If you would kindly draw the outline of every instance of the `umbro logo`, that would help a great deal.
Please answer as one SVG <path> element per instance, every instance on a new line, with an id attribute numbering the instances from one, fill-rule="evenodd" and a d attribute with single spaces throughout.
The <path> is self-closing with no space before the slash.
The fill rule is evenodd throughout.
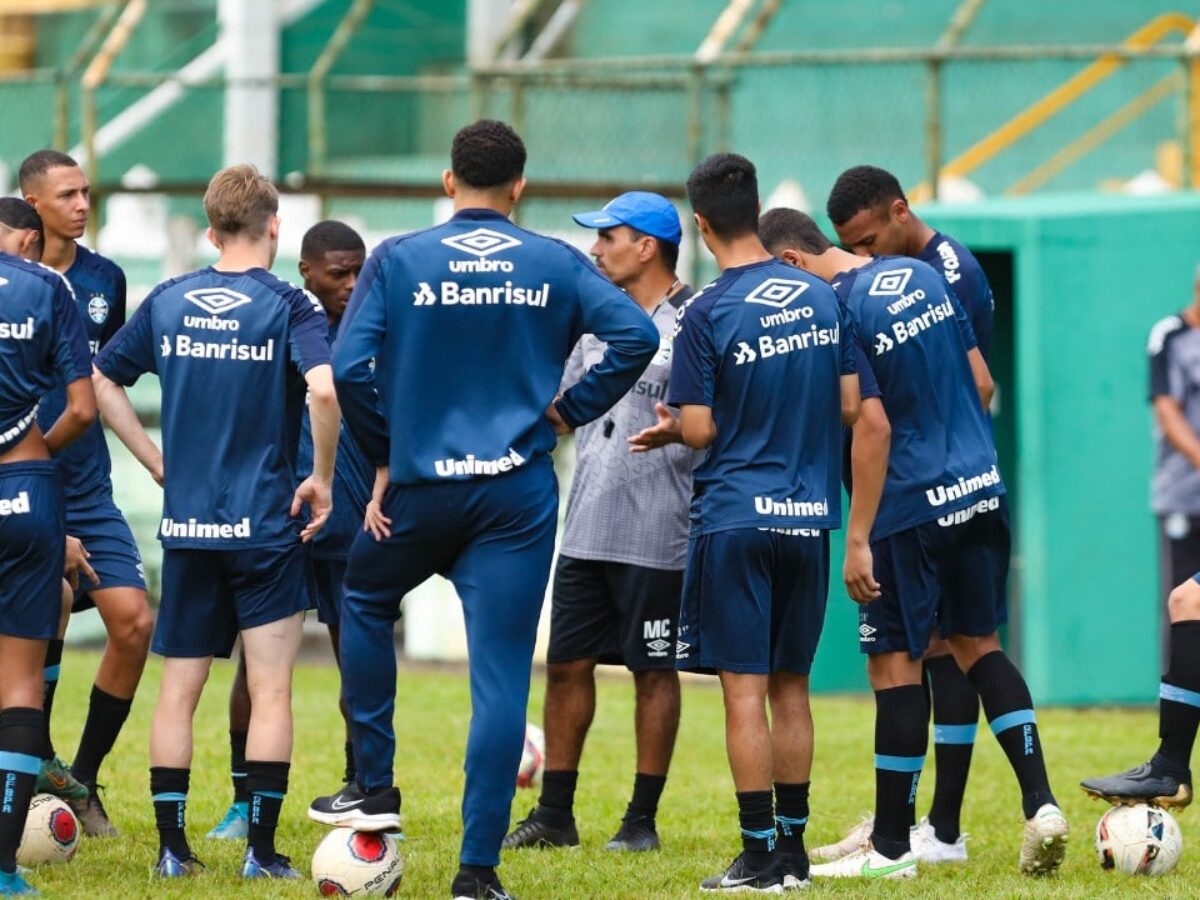
<path id="1" fill-rule="evenodd" d="M 647 642 L 646 647 L 651 651 L 651 655 L 660 656 L 665 656 L 667 651 L 672 647 L 670 642 L 661 638 Z"/>
<path id="2" fill-rule="evenodd" d="M 769 278 L 757 286 L 745 298 L 745 302 L 766 305 L 775 308 L 782 308 L 787 306 L 791 303 L 808 289 L 809 284 L 803 281 L 779 278 Z"/>
<path id="3" fill-rule="evenodd" d="M 738 343 L 737 349 L 735 353 L 735 365 L 741 365 L 754 362 L 757 358 L 756 352 L 751 348 L 749 344 L 743 341 Z"/>
<path id="4" fill-rule="evenodd" d="M 896 296 L 902 294 L 912 274 L 912 269 L 909 267 L 881 272 L 876 275 L 869 290 L 869 294 L 875 296 Z"/>
<path id="5" fill-rule="evenodd" d="M 212 315 L 220 315 L 228 312 L 238 307 L 252 302 L 252 298 L 244 294 L 222 287 L 216 288 L 206 288 L 190 291 L 184 294 L 184 298 Z"/>
<path id="6" fill-rule="evenodd" d="M 871 626 L 864 621 L 858 628 L 858 632 L 860 636 L 860 640 L 866 642 L 872 642 L 875 640 L 873 636 L 877 633 L 877 628 Z"/>
<path id="7" fill-rule="evenodd" d="M 509 235 L 481 227 L 465 234 L 455 236 L 442 239 L 441 243 L 452 248 L 472 255 L 479 258 L 487 257 L 499 252 L 522 245 L 520 241 Z"/>

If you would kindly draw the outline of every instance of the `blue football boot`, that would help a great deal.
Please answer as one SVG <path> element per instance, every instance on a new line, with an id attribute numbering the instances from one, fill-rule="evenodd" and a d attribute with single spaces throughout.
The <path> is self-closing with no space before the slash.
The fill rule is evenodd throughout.
<path id="1" fill-rule="evenodd" d="M 212 839 L 235 840 L 244 840 L 248 835 L 248 802 L 233 802 L 223 818 L 205 837 Z"/>
<path id="2" fill-rule="evenodd" d="M 303 877 L 299 872 L 291 867 L 290 858 L 278 853 L 274 862 L 268 865 L 263 865 L 256 859 L 253 848 L 247 848 L 240 875 L 244 878 L 265 878 L 298 879 Z"/>

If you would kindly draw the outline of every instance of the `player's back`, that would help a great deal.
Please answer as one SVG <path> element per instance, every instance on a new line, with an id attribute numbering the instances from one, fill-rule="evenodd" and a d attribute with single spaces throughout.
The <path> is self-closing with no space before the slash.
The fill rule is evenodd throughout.
<path id="1" fill-rule="evenodd" d="M 32 428 L 40 399 L 56 384 L 90 375 L 82 330 L 71 303 L 71 290 L 60 275 L 46 267 L 0 253 L 0 452 L 14 445 Z"/>
<path id="2" fill-rule="evenodd" d="M 616 330 L 610 340 L 649 359 L 658 345 L 658 335 L 648 317 L 570 245 L 521 229 L 495 210 L 473 209 L 460 211 L 443 226 L 389 240 L 374 251 L 362 272 L 335 350 L 335 369 L 348 420 L 354 415 L 354 402 L 344 390 L 343 377 L 361 362 L 366 344 L 377 338 L 376 373 L 382 411 L 389 425 L 391 481 L 401 484 L 491 477 L 509 472 L 552 450 L 557 440 L 544 411 L 555 398 L 566 359 L 594 316 Z M 616 400 L 616 396 L 597 407 L 582 384 L 559 405 L 565 417 L 588 421 Z"/>
<path id="3" fill-rule="evenodd" d="M 744 527 L 840 528 L 841 376 L 853 372 L 845 317 L 831 287 L 817 278 L 774 260 L 726 269 L 717 280 L 693 297 L 682 312 L 681 332 L 692 332 L 677 340 L 669 394 L 674 405 L 711 405 L 717 433 L 705 459 L 694 470 L 693 535 Z"/>
<path id="4" fill-rule="evenodd" d="M 861 377 L 865 396 L 870 396 L 875 381 L 892 428 L 888 474 L 873 536 L 878 538 L 947 515 L 1005 491 L 996 467 L 996 456 L 988 419 L 982 405 L 967 353 L 977 345 L 968 319 L 941 276 L 922 261 L 903 257 L 877 257 L 864 266 L 839 277 L 838 292 L 847 306 L 874 377 Z"/>
<path id="5" fill-rule="evenodd" d="M 143 302 L 125 330 L 102 353 L 96 364 L 123 383 L 133 383 L 138 371 L 156 371 L 161 382 L 164 465 L 164 513 L 161 536 L 164 546 L 203 548 L 268 546 L 295 540 L 299 528 L 288 512 L 296 481 L 295 464 L 305 386 L 299 372 L 304 359 L 328 362 L 325 318 L 314 298 L 262 269 L 227 274 L 208 267 L 160 285 Z"/>

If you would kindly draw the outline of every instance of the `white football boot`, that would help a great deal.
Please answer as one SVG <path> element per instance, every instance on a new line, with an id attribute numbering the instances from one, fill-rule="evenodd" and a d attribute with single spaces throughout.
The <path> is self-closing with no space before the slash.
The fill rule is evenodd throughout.
<path id="1" fill-rule="evenodd" d="M 892 879 L 913 878 L 917 876 L 917 859 L 912 852 L 906 853 L 897 859 L 893 860 L 877 852 L 869 843 L 843 856 L 837 860 L 812 867 L 809 873 L 813 879 L 832 878 Z"/>
<path id="2" fill-rule="evenodd" d="M 1050 874 L 1059 868 L 1064 859 L 1069 833 L 1069 826 L 1061 809 L 1053 804 L 1044 804 L 1025 824 L 1019 863 L 1020 870 L 1025 874 L 1036 875 Z"/>
<path id="3" fill-rule="evenodd" d="M 820 863 L 829 862 L 839 859 L 868 845 L 874 828 L 874 815 L 867 815 L 858 824 L 851 828 L 843 838 L 837 842 L 821 846 L 809 851 L 810 860 Z"/>
<path id="4" fill-rule="evenodd" d="M 968 835 L 963 832 L 954 843 L 946 843 L 937 838 L 934 828 L 926 816 L 910 830 L 910 843 L 913 854 L 921 864 L 932 864 L 962 862 L 968 861 L 966 842 Z"/>

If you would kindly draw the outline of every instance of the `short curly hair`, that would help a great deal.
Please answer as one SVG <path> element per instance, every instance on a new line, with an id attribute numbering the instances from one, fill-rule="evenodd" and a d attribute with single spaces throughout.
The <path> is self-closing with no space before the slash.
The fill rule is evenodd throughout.
<path id="1" fill-rule="evenodd" d="M 472 188 L 485 189 L 510 183 L 522 175 L 527 157 L 525 145 L 519 135 L 507 124 L 496 120 L 482 119 L 460 129 L 453 138 L 451 150 L 451 170 L 458 181 Z"/>
<path id="2" fill-rule="evenodd" d="M 835 226 L 842 225 L 863 209 L 869 209 L 896 199 L 908 200 L 895 176 L 886 170 L 868 165 L 859 165 L 846 170 L 839 176 L 831 190 L 826 206 L 827 215 Z"/>
<path id="3" fill-rule="evenodd" d="M 710 156 L 698 165 L 689 176 L 686 186 L 689 201 L 694 211 L 706 219 L 714 235 L 725 240 L 756 232 L 759 208 L 758 186 L 755 165 L 746 157 L 731 153 L 721 153 Z"/>

